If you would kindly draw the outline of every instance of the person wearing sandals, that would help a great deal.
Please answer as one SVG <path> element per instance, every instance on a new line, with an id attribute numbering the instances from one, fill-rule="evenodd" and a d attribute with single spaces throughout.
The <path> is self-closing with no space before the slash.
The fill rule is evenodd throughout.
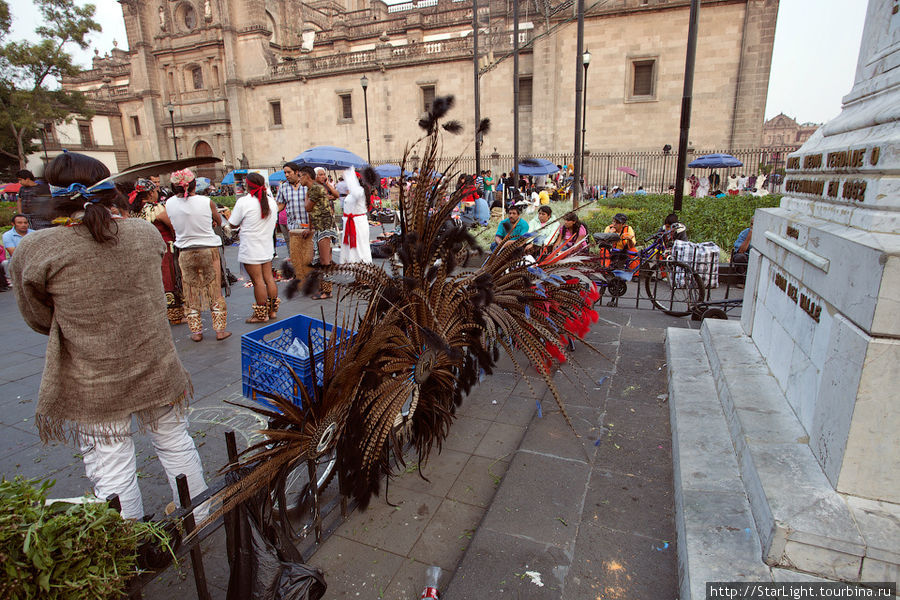
<path id="1" fill-rule="evenodd" d="M 222 273 L 219 250 L 222 240 L 213 230 L 213 223 L 221 226 L 221 217 L 214 202 L 207 197 L 195 194 L 196 180 L 194 173 L 188 168 L 171 173 L 170 181 L 176 193 L 166 201 L 166 211 L 175 231 L 175 246 L 178 252 L 178 263 L 182 277 L 185 311 L 193 342 L 202 341 L 203 324 L 200 311 L 210 310 L 212 314 L 212 324 L 218 340 L 223 340 L 232 335 L 227 330 L 227 306 L 222 291 Z"/>
<path id="2" fill-rule="evenodd" d="M 47 218 L 67 217 L 65 226 L 44 229 L 24 237 L 11 261 L 11 274 L 20 312 L 30 328 L 48 337 L 45 362 L 34 421 L 42 442 L 73 440 L 79 447 L 86 473 L 99 499 L 118 493 L 122 518 L 139 519 L 145 515 L 138 481 L 131 418 L 136 416 L 140 430 L 148 433 L 177 500 L 176 476 L 185 474 L 193 497 L 207 489 L 200 458 L 189 434 L 185 413 L 192 390 L 190 379 L 176 352 L 162 299 L 164 287 L 159 266 L 166 247 L 156 228 L 142 219 L 126 219 L 113 214 L 127 210 L 124 197 L 109 182 L 90 187 L 111 175 L 104 164 L 89 156 L 64 151 L 47 165 L 45 172 L 51 189 Z"/>
<path id="3" fill-rule="evenodd" d="M 257 173 L 248 173 L 247 178 L 248 193 L 237 200 L 228 220 L 232 227 L 240 227 L 240 241 L 238 259 L 248 274 L 252 282 L 255 302 L 252 307 L 253 314 L 245 323 L 262 323 L 276 317 L 280 300 L 272 269 L 272 257 L 274 253 L 273 237 L 277 221 L 277 204 L 268 192 L 265 178 Z"/>
<path id="4" fill-rule="evenodd" d="M 160 233 L 166 245 L 166 249 L 162 262 L 162 273 L 168 317 L 171 326 L 185 323 L 180 275 L 175 265 L 174 252 L 175 232 L 165 210 L 165 204 L 159 200 L 160 189 L 158 184 L 149 179 L 141 178 L 135 184 L 134 189 L 129 196 L 129 211 L 133 217 L 141 218 L 153 224 Z"/>
<path id="5" fill-rule="evenodd" d="M 338 238 L 334 223 L 334 214 L 328 193 L 324 187 L 316 181 L 316 174 L 312 167 L 304 165 L 300 167 L 300 184 L 307 188 L 306 201 L 306 209 L 308 213 L 310 225 L 313 232 L 313 240 L 318 250 L 320 267 L 330 266 L 332 262 L 332 241 L 336 241 Z M 312 296 L 313 300 L 331 299 L 332 283 L 322 278 L 318 294 Z"/>

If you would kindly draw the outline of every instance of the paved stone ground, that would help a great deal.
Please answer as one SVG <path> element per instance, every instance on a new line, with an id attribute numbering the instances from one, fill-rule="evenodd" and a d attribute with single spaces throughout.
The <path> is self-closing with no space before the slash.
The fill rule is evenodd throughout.
<path id="1" fill-rule="evenodd" d="M 441 585 L 447 598 L 503 597 L 542 598 L 676 598 L 671 449 L 663 345 L 665 327 L 699 325 L 655 311 L 601 307 L 601 320 L 587 337 L 607 358 L 579 347 L 570 366 L 554 377 L 579 438 L 569 429 L 543 383 L 531 377 L 532 390 L 507 361 L 465 400 L 441 453 L 422 466 L 410 456 L 405 473 L 391 481 L 386 497 L 375 498 L 367 511 L 353 513 L 309 560 L 324 570 L 330 588 L 326 597 L 418 598 L 427 564 L 437 564 L 445 570 Z M 57 444 L 41 446 L 32 422 L 47 340 L 23 324 L 11 293 L 0 294 L 0 339 L 7 350 L 0 373 L 0 475 L 55 478 L 54 497 L 77 496 L 91 489 L 76 448 Z M 237 430 L 239 447 L 244 448 L 262 424 L 248 411 L 228 405 L 223 400 L 241 401 L 239 336 L 253 327 L 242 322 L 250 314 L 251 290 L 237 284 L 229 300 L 229 341 L 192 343 L 185 325 L 172 328 L 177 349 L 193 380 L 195 391 L 190 428 L 210 478 L 225 461 L 224 430 Z M 146 436 L 135 436 L 140 482 L 147 512 L 160 510 L 172 499 L 168 484 Z M 145 591 L 145 598 L 196 598 L 188 562 L 157 578 Z M 228 571 L 221 531 L 203 546 L 212 597 L 225 598 Z M 304 299 L 284 303 L 280 316 L 333 314 L 335 304 Z M 229 265 L 237 265 L 235 248 L 226 250 Z M 527 572 L 539 573 L 541 586 Z"/>

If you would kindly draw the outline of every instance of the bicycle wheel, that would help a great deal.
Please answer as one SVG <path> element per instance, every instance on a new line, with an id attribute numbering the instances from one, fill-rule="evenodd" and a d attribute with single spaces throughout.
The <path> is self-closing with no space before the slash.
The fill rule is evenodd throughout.
<path id="1" fill-rule="evenodd" d="M 662 259 L 646 267 L 644 282 L 646 292 L 653 306 L 672 316 L 685 316 L 691 314 L 692 308 L 704 298 L 704 287 L 701 279 L 691 267 L 684 263 L 668 259 Z"/>
<path id="2" fill-rule="evenodd" d="M 313 489 L 310 481 L 309 468 L 306 459 L 298 462 L 288 474 L 285 481 L 285 509 L 288 514 L 299 516 L 308 511 L 312 507 Z M 317 449 L 319 456 L 315 459 L 316 467 L 316 488 L 320 494 L 328 487 L 336 473 L 337 456 L 335 447 L 328 448 L 333 440 L 331 436 L 326 434 Z M 280 508 L 277 498 L 273 493 L 273 499 L 276 503 L 276 513 Z"/>

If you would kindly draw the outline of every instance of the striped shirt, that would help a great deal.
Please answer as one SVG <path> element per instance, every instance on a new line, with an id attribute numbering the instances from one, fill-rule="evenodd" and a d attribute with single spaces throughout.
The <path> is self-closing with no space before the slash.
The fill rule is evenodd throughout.
<path id="1" fill-rule="evenodd" d="M 287 217 L 287 223 L 288 229 L 300 229 L 302 225 L 309 225 L 309 219 L 305 205 L 307 189 L 303 186 L 299 186 L 295 189 L 289 182 L 285 181 L 280 184 L 276 200 L 277 204 L 284 204 Z"/>

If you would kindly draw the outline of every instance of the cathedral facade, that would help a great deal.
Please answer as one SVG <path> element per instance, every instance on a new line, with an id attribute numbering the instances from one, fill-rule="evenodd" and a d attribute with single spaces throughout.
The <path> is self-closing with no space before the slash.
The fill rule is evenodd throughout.
<path id="1" fill-rule="evenodd" d="M 64 87 L 82 90 L 93 100 L 118 109 L 117 159 L 132 164 L 174 156 L 177 143 L 179 156 L 212 155 L 223 159 L 224 166 L 275 167 L 313 145 L 339 145 L 366 157 L 368 134 L 373 162 L 400 158 L 407 144 L 420 136 L 417 119 L 435 97 L 451 94 L 457 99 L 454 114 L 470 132 L 446 141 L 448 153 L 471 149 L 474 118 L 473 3 L 450 0 L 421 0 L 388 6 L 379 0 L 153 0 L 120 0 L 130 48 L 94 60 L 94 68 L 63 82 Z M 586 148 L 592 152 L 658 150 L 667 144 L 677 146 L 690 0 L 587 0 L 584 47 L 591 53 L 586 90 Z M 697 148 L 742 148 L 759 146 L 764 117 L 778 0 L 703 0 L 701 9 L 690 140 Z M 546 0 L 519 0 L 519 151 L 522 157 L 573 151 L 575 118 L 576 24 L 573 0 L 552 4 Z M 483 140 L 482 153 L 513 153 L 513 3 L 506 0 L 481 0 L 478 5 L 478 46 L 482 117 L 491 118 L 492 128 Z"/>

